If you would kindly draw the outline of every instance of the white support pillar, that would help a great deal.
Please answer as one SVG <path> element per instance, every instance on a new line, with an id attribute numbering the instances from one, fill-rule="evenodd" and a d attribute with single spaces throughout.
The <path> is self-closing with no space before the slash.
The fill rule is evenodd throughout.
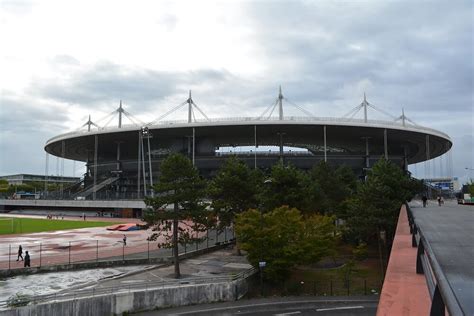
<path id="1" fill-rule="evenodd" d="M 145 159 L 144 149 L 143 142 L 143 135 L 141 130 L 140 129 L 141 139 L 141 151 L 142 165 L 143 183 L 143 187 L 144 197 L 147 196 L 146 178 Z"/>
<path id="2" fill-rule="evenodd" d="M 254 153 L 254 169 L 257 169 L 257 127 L 258 126 L 254 125 L 254 142 L 255 146 Z"/>
<path id="3" fill-rule="evenodd" d="M 61 143 L 62 148 L 61 151 L 61 179 L 60 190 L 60 194 L 61 198 L 63 198 L 64 190 L 64 166 L 65 148 L 65 142 L 64 139 Z"/>
<path id="4" fill-rule="evenodd" d="M 97 133 L 94 137 L 94 166 L 93 185 L 93 200 L 96 200 L 96 187 L 95 189 L 97 182 L 97 173 L 98 155 L 98 137 Z"/>
<path id="5" fill-rule="evenodd" d="M 147 139 L 148 147 L 148 151 L 149 169 L 149 174 L 150 184 L 151 196 L 154 197 L 153 182 L 152 164 L 151 157 L 151 152 L 150 139 L 150 135 L 149 133 Z"/>
<path id="6" fill-rule="evenodd" d="M 48 192 L 48 182 L 49 164 L 49 156 L 48 152 L 46 152 L 45 163 L 45 178 L 44 191 L 44 195 L 47 196 Z"/>
<path id="7" fill-rule="evenodd" d="M 138 169 L 137 178 L 137 196 L 138 200 L 140 198 L 141 184 L 141 148 L 142 144 L 141 139 L 141 132 L 139 129 L 138 134 L 138 151 L 137 158 L 138 166 L 137 171 Z"/>
<path id="8" fill-rule="evenodd" d="M 426 163 L 425 171 L 426 175 L 424 176 L 427 178 L 431 178 L 431 166 L 429 161 L 430 159 L 430 148 L 429 141 L 430 143 L 429 135 L 426 135 L 426 160 L 425 165 Z"/>
<path id="9" fill-rule="evenodd" d="M 366 168 L 368 169 L 370 168 L 370 164 L 369 147 L 369 138 L 371 137 L 363 137 L 364 140 L 365 138 L 365 152 Z"/>
<path id="10" fill-rule="evenodd" d="M 388 146 L 387 133 L 387 129 L 384 129 L 384 156 L 387 161 L 388 159 Z"/>
<path id="11" fill-rule="evenodd" d="M 327 127 L 325 124 L 323 127 L 324 146 L 324 161 L 327 162 Z"/>

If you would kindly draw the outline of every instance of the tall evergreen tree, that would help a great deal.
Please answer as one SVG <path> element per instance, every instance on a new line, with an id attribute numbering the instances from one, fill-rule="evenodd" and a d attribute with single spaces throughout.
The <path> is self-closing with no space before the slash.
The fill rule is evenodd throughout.
<path id="1" fill-rule="evenodd" d="M 198 171 L 192 164 L 190 160 L 181 154 L 172 154 L 165 159 L 161 165 L 159 181 L 153 188 L 156 193 L 156 197 L 145 197 L 146 206 L 152 207 L 145 212 L 145 220 L 152 228 L 155 232 L 150 238 L 150 240 L 157 240 L 160 236 L 165 239 L 158 245 L 163 247 L 172 248 L 174 257 L 175 273 L 176 278 L 180 278 L 180 273 L 178 251 L 178 245 L 192 241 L 198 242 L 201 239 L 195 235 L 208 229 L 212 221 L 209 213 L 206 209 L 206 204 L 202 201 L 205 191 L 205 182 L 200 177 Z"/>

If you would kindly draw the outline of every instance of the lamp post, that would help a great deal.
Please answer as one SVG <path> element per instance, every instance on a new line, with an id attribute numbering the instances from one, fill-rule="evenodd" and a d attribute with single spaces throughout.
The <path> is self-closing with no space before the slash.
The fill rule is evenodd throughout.
<path id="1" fill-rule="evenodd" d="M 261 294 L 262 298 L 264 296 L 264 292 L 263 271 L 266 265 L 266 261 L 264 261 L 263 254 L 263 248 L 264 250 L 263 243 L 263 235 L 260 241 L 260 258 L 259 262 L 260 276 L 260 282 Z M 260 232 L 263 233 L 264 220 L 263 215 L 263 203 L 262 201 L 260 208 Z M 273 179 L 269 178 L 264 181 L 264 185 L 267 186 L 271 185 Z"/>

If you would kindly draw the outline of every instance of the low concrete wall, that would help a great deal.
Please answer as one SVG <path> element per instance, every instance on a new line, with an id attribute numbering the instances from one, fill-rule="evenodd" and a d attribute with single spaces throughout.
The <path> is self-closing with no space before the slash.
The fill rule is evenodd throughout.
<path id="1" fill-rule="evenodd" d="M 4 311 L 0 311 L 0 316 L 46 316 L 65 315 L 72 316 L 119 315 L 125 312 L 134 312 L 150 310 L 161 308 L 236 300 L 246 294 L 248 287 L 246 279 L 240 279 L 238 280 L 220 283 L 191 285 L 182 285 L 178 287 L 161 288 L 135 291 L 90 297 L 80 298 L 73 300 L 49 302 L 32 305 Z"/>

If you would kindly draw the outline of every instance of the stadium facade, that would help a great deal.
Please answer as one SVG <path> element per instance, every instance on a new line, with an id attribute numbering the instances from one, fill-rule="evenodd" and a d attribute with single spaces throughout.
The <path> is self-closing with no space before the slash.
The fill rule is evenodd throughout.
<path id="1" fill-rule="evenodd" d="M 392 120 L 368 120 L 367 108 L 375 108 L 366 99 L 343 118 L 315 117 L 302 109 L 308 115 L 304 117 L 283 116 L 283 98 L 281 90 L 278 99 L 259 117 L 247 117 L 210 119 L 206 117 L 189 96 L 188 100 L 173 110 L 183 106 L 188 106 L 188 121 L 167 121 L 159 120 L 149 123 L 122 124 L 122 115 L 136 121 L 121 105 L 112 114 L 118 115 L 118 124 L 114 127 L 100 127 L 89 119 L 82 129 L 54 137 L 47 141 L 45 147 L 46 152 L 57 157 L 85 162 L 87 170 L 80 190 L 72 194 L 72 198 L 89 199 L 137 199 L 149 194 L 151 185 L 156 182 L 160 172 L 160 164 L 167 155 L 177 152 L 188 156 L 204 176 L 212 176 L 229 155 L 236 155 L 251 167 L 267 169 L 280 160 L 302 169 L 309 169 L 322 160 L 334 165 L 349 165 L 360 177 L 378 160 L 383 157 L 392 161 L 405 170 L 408 165 L 432 159 L 446 153 L 453 146 L 449 136 L 439 131 L 415 124 L 403 114 Z M 193 117 L 195 108 L 201 112 L 205 119 L 197 120 Z M 365 112 L 362 119 L 352 118 L 359 111 Z M 271 117 L 274 109 L 278 109 L 278 117 Z"/>

